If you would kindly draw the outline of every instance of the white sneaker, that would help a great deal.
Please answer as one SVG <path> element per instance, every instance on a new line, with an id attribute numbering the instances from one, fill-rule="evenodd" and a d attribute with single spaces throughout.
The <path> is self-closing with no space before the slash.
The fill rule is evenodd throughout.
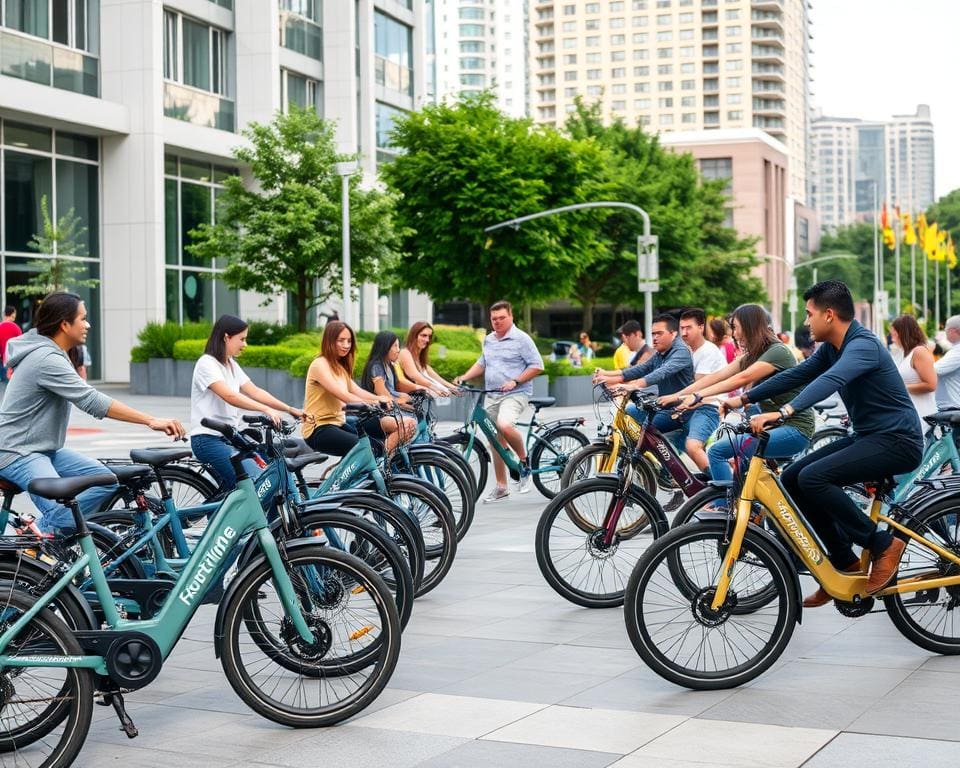
<path id="1" fill-rule="evenodd" d="M 508 498 L 510 494 L 506 488 L 496 487 L 483 499 L 484 503 L 493 503 Z"/>
<path id="2" fill-rule="evenodd" d="M 517 486 L 518 493 L 523 494 L 527 493 L 531 490 L 532 478 L 532 472 L 528 469 L 521 469 L 520 478 L 518 481 Z"/>

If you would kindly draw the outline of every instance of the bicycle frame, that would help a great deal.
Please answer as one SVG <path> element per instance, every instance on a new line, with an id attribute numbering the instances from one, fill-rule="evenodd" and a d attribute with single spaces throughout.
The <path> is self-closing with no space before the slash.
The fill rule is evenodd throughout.
<path id="1" fill-rule="evenodd" d="M 736 507 L 736 517 L 711 606 L 713 610 L 719 610 L 725 602 L 731 579 L 751 517 L 753 501 L 759 502 L 784 539 L 828 594 L 836 599 L 849 602 L 864 596 L 867 582 L 867 570 L 870 554 L 866 549 L 861 554 L 860 573 L 837 571 L 830 562 L 818 537 L 783 487 L 778 477 L 765 463 L 764 455 L 768 437 L 763 432 L 758 438 L 758 447 L 751 459 Z M 871 503 L 870 518 L 878 523 L 885 523 L 954 565 L 960 566 L 960 556 L 946 550 L 880 512 L 883 505 L 882 499 L 876 496 Z M 960 575 L 951 577 L 931 578 L 918 577 L 895 583 L 872 595 L 876 597 L 960 585 Z"/>
<path id="2" fill-rule="evenodd" d="M 932 477 L 944 464 L 949 463 L 954 474 L 960 474 L 960 455 L 958 451 L 955 438 L 952 431 L 947 431 L 939 438 L 929 443 L 919 466 L 916 470 L 902 477 L 895 490 L 892 497 L 892 503 L 898 503 L 904 501 L 916 488 L 917 481 Z"/>
<path id="3" fill-rule="evenodd" d="M 285 612 L 304 642 L 313 642 L 313 636 L 299 608 L 292 584 L 276 542 L 270 532 L 265 514 L 257 499 L 253 481 L 245 476 L 223 501 L 173 587 L 171 596 L 151 619 L 129 620 L 120 617 L 91 537 L 83 525 L 79 541 L 83 553 L 49 591 L 36 600 L 35 604 L 0 635 L 0 667 L 17 667 L 36 666 L 89 668 L 103 675 L 108 675 L 104 658 L 98 655 L 64 656 L 9 656 L 4 652 L 9 644 L 37 613 L 41 610 L 79 574 L 88 567 L 108 627 L 113 631 L 135 631 L 144 633 L 156 642 L 165 660 L 169 655 L 196 611 L 209 584 L 232 554 L 235 544 L 247 533 L 253 533 L 273 572 L 273 580 Z"/>

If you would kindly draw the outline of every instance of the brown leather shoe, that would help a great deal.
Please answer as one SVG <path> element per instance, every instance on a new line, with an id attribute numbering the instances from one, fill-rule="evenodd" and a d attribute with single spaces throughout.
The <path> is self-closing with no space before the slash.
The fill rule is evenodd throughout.
<path id="1" fill-rule="evenodd" d="M 866 588 L 868 595 L 881 590 L 891 582 L 895 575 L 901 558 L 906 546 L 906 541 L 895 537 L 891 544 L 873 560 L 872 566 Z"/>
<path id="2" fill-rule="evenodd" d="M 829 603 L 833 599 L 822 587 L 818 587 L 817 591 L 806 597 L 805 597 L 802 604 L 804 608 L 814 608 L 823 606 Z M 841 569 L 844 572 L 855 572 L 859 570 L 860 565 L 858 560 Z"/>

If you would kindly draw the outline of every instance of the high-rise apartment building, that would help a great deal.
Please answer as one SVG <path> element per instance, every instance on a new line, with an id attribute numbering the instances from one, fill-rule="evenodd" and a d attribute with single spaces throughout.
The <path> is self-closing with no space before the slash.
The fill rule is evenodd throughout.
<path id="1" fill-rule="evenodd" d="M 515 117 L 525 116 L 527 112 L 528 82 L 527 77 L 527 3 L 516 0 L 434 0 L 435 46 L 438 100 L 475 96 L 486 90 L 494 93 L 501 111 Z"/>
<path id="2" fill-rule="evenodd" d="M 811 140 L 812 171 L 811 202 L 824 228 L 834 228 L 858 221 L 873 219 L 875 208 L 885 201 L 891 206 L 898 205 L 903 210 L 916 212 L 928 208 L 934 201 L 934 135 L 929 106 L 919 105 L 914 115 L 895 116 L 889 121 L 867 121 L 854 118 L 818 116 L 812 121 Z"/>
<path id="3" fill-rule="evenodd" d="M 214 218 L 214 203 L 226 177 L 247 172 L 233 161 L 231 150 L 245 141 L 239 132 L 252 121 L 266 122 L 291 103 L 310 108 L 336 121 L 339 150 L 359 153 L 370 184 L 378 163 L 392 156 L 388 135 L 396 115 L 421 106 L 425 91 L 424 0 L 80 0 L 15 0 L 0 4 L 0 290 L 29 316 L 33 304 L 7 290 L 28 280 L 36 254 L 28 244 L 41 227 L 43 204 L 55 221 L 72 210 L 83 226 L 82 242 L 68 255 L 100 284 L 83 291 L 94 328 L 89 338 L 95 374 L 116 382 L 128 379 L 128 354 L 139 329 L 148 321 L 210 319 L 227 312 L 286 320 L 286 304 L 282 295 L 266 310 L 259 307 L 264 297 L 231 291 L 219 278 L 220 264 L 200 263 L 186 251 L 191 229 Z M 375 328 L 382 308 L 375 286 L 361 289 L 360 325 Z"/>
<path id="4" fill-rule="evenodd" d="M 561 126 L 579 96 L 589 103 L 600 101 L 604 114 L 660 132 L 731 128 L 759 128 L 786 145 L 789 157 L 788 182 L 790 195 L 801 202 L 807 197 L 807 140 L 809 121 L 809 24 L 807 0 L 530 0 L 530 41 L 531 113 L 536 122 Z"/>

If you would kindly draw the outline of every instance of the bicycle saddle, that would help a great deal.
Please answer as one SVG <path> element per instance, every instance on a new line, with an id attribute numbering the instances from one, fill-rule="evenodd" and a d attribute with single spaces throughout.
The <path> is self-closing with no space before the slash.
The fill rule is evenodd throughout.
<path id="1" fill-rule="evenodd" d="M 127 484 L 134 480 L 149 476 L 152 472 L 152 467 L 141 464 L 132 464 L 130 465 L 108 465 L 108 469 L 115 475 L 116 481 L 122 484 Z"/>
<path id="2" fill-rule="evenodd" d="M 925 421 L 932 426 L 949 424 L 953 425 L 960 424 L 960 410 L 945 410 L 923 417 Z"/>
<path id="3" fill-rule="evenodd" d="M 149 465 L 155 468 L 180 460 L 192 457 L 192 451 L 189 449 L 173 448 L 147 448 L 143 449 L 135 449 L 130 451 L 131 459 L 136 463 Z"/>
<path id="4" fill-rule="evenodd" d="M 299 455 L 294 457 L 285 459 L 285 463 L 288 470 L 295 473 L 299 472 L 311 464 L 324 462 L 330 457 L 325 453 L 315 452 Z"/>
<path id="5" fill-rule="evenodd" d="M 533 408 L 538 410 L 541 408 L 553 406 L 556 401 L 556 397 L 532 397 L 529 399 L 529 403 Z"/>
<path id="6" fill-rule="evenodd" d="M 101 486 L 110 486 L 116 484 L 117 480 L 114 474 L 98 474 L 85 476 L 62 478 L 44 478 L 31 480 L 28 485 L 28 491 L 32 494 L 56 501 L 67 501 L 72 500 L 80 493 L 90 488 Z"/>
<path id="7" fill-rule="evenodd" d="M 288 438 L 283 441 L 284 455 L 288 458 L 292 458 L 314 452 L 312 448 L 303 440 L 299 438 Z"/>
<path id="8" fill-rule="evenodd" d="M 822 413 L 826 411 L 832 410 L 838 406 L 838 401 L 834 400 L 827 400 L 816 404 L 813 407 L 817 412 Z"/>

